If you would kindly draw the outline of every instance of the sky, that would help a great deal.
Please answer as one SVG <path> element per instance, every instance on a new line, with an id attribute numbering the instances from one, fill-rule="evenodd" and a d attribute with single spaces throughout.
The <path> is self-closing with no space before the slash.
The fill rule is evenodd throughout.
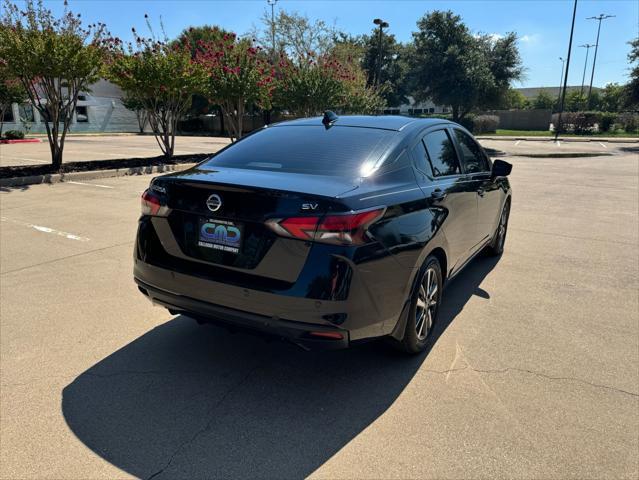
<path id="1" fill-rule="evenodd" d="M 514 30 L 518 35 L 520 52 L 526 72 L 525 77 L 517 86 L 524 87 L 556 86 L 560 80 L 562 63 L 558 58 L 567 56 L 573 5 L 573 0 L 505 0 L 497 1 L 463 0 L 433 1 L 415 0 L 279 0 L 275 8 L 304 14 L 313 19 L 321 19 L 348 33 L 358 34 L 371 32 L 373 18 L 382 18 L 390 24 L 389 30 L 399 41 L 409 41 L 419 18 L 429 11 L 449 9 L 460 16 L 473 32 L 501 35 Z M 185 27 L 206 24 L 215 24 L 239 34 L 248 33 L 252 27 L 260 24 L 260 18 L 265 10 L 270 8 L 264 0 L 69 0 L 70 8 L 88 22 L 101 21 L 106 23 L 111 33 L 124 39 L 131 39 L 131 27 L 135 26 L 139 32 L 146 32 L 144 14 L 148 13 L 154 25 L 158 25 L 161 16 L 168 37 L 176 37 Z M 628 41 L 639 36 L 639 0 L 578 0 L 569 77 L 569 85 L 581 85 L 587 49 L 578 46 L 595 43 L 598 22 L 585 18 L 603 13 L 617 16 L 602 22 L 594 82 L 594 86 L 603 86 L 610 82 L 626 83 L 629 71 L 627 56 L 629 50 Z M 45 0 L 45 5 L 57 12 L 62 10 L 62 0 Z M 590 49 L 586 78 L 588 84 L 595 49 Z"/>

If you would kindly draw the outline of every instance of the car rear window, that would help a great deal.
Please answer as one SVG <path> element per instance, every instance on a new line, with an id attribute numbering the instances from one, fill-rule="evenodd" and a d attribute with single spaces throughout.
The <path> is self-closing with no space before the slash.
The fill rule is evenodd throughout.
<path id="1" fill-rule="evenodd" d="M 398 137 L 397 132 L 383 129 L 333 126 L 327 130 L 322 126 L 283 126 L 267 128 L 249 136 L 215 155 L 199 168 L 225 167 L 334 176 L 365 176 Z"/>

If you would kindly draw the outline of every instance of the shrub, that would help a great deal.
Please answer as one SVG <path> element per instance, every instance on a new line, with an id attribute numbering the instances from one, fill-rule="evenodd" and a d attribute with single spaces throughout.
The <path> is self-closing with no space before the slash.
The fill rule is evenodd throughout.
<path id="1" fill-rule="evenodd" d="M 5 139 L 9 140 L 20 139 L 24 139 L 25 134 L 21 131 L 17 130 L 7 130 L 4 135 Z"/>
<path id="2" fill-rule="evenodd" d="M 594 133 L 596 125 L 601 123 L 601 112 L 564 112 L 562 115 L 562 123 L 560 133 L 569 132 L 577 134 L 585 134 Z M 558 118 L 559 114 L 552 114 L 552 122 L 556 129 L 558 125 Z"/>
<path id="3" fill-rule="evenodd" d="M 626 112 L 618 115 L 615 122 L 628 133 L 636 132 L 639 126 L 639 114 L 634 113 L 630 112 Z"/>
<path id="4" fill-rule="evenodd" d="M 499 117 L 495 115 L 480 115 L 474 118 L 474 124 L 473 133 L 477 134 L 488 133 L 495 133 L 499 125 Z"/>
<path id="5" fill-rule="evenodd" d="M 468 131 L 473 132 L 474 130 L 475 119 L 475 115 L 471 114 L 469 114 L 464 117 L 457 122 L 468 130 Z"/>
<path id="6" fill-rule="evenodd" d="M 599 130 L 602 132 L 609 132 L 614 125 L 617 114 L 610 112 L 602 112 L 601 116 L 601 120 L 599 124 Z"/>

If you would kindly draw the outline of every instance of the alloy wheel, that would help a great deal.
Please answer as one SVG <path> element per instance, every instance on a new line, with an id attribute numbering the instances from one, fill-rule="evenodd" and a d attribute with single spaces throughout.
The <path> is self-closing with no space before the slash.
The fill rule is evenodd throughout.
<path id="1" fill-rule="evenodd" d="M 427 269 L 420 287 L 417 300 L 415 312 L 415 324 L 417 339 L 422 342 L 431 331 L 437 308 L 439 298 L 438 275 L 433 267 Z"/>
<path id="2" fill-rule="evenodd" d="M 499 250 L 502 250 L 504 245 L 507 230 L 509 211 L 509 204 L 504 209 L 501 216 L 500 221 L 498 228 L 498 236 L 497 245 Z"/>

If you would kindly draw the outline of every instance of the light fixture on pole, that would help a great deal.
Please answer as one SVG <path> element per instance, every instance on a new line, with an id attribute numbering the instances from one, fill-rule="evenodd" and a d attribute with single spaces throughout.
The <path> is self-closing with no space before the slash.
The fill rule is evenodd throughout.
<path id="1" fill-rule="evenodd" d="M 586 48 L 586 55 L 583 73 L 582 78 L 582 82 L 580 92 L 580 96 L 584 95 L 583 94 L 585 78 L 586 71 L 588 59 L 589 49 L 595 46 L 594 44 L 584 44 L 579 46 L 581 48 Z"/>
<path id="2" fill-rule="evenodd" d="M 562 85 L 563 80 L 565 63 L 565 59 L 561 57 L 559 57 L 559 59 L 562 63 L 560 81 L 558 85 L 558 94 L 557 99 L 559 103 L 559 101 L 561 97 Z"/>
<path id="3" fill-rule="evenodd" d="M 271 27 L 272 51 L 273 59 L 275 59 L 276 48 L 275 43 L 275 29 L 274 10 L 276 3 L 277 5 L 278 0 L 267 0 L 267 4 L 270 5 L 271 9 Z"/>
<path id="4" fill-rule="evenodd" d="M 599 39 L 601 27 L 602 20 L 615 17 L 614 15 L 601 14 L 593 17 L 589 17 L 586 19 L 598 20 L 598 28 L 596 41 L 595 46 L 595 52 L 594 54 L 592 70 L 588 95 L 588 104 L 590 103 L 590 99 L 592 90 L 594 75 L 599 43 Z"/>

